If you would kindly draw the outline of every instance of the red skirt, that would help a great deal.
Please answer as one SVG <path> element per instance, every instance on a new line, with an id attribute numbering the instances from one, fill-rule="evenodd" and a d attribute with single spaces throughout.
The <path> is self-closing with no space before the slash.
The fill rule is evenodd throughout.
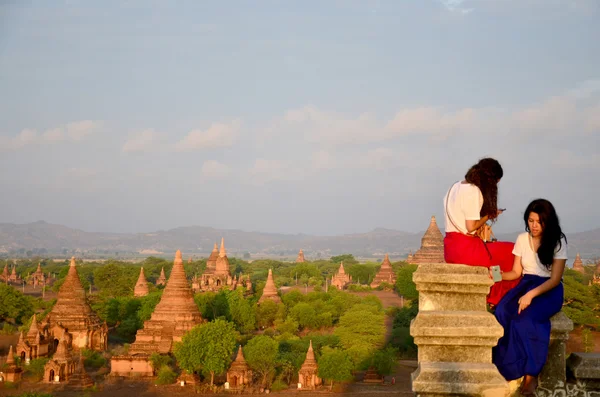
<path id="1" fill-rule="evenodd" d="M 499 265 L 503 272 L 511 271 L 514 263 L 514 256 L 512 252 L 515 243 L 509 242 L 502 242 L 484 243 L 480 238 L 468 236 L 461 233 L 454 232 L 446 233 L 444 240 L 444 254 L 446 262 L 452 264 L 463 264 L 473 266 L 479 266 L 488 268 L 494 265 Z M 509 281 L 504 280 L 496 283 L 491 287 L 487 300 L 488 303 L 496 305 L 507 292 L 518 284 L 521 278 Z"/>

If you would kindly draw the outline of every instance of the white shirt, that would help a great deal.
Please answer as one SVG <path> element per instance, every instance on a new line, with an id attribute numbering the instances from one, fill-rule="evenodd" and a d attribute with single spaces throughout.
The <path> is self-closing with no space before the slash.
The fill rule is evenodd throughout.
<path id="1" fill-rule="evenodd" d="M 525 232 L 518 236 L 512 253 L 516 256 L 520 256 L 523 269 L 523 274 L 537 275 L 543 277 L 551 277 L 551 269 L 546 268 L 540 261 L 536 251 L 534 252 L 530 243 L 529 237 L 529 233 Z M 561 245 L 560 249 L 555 249 L 554 259 L 567 259 L 567 243 L 563 237 L 561 240 Z"/>
<path id="2" fill-rule="evenodd" d="M 483 196 L 479 188 L 475 185 L 466 183 L 456 182 L 444 197 L 445 229 L 446 233 L 453 232 L 458 232 L 464 234 L 468 234 L 466 227 L 466 221 L 471 220 L 475 221 L 481 218 L 480 213 L 483 203 Z"/>

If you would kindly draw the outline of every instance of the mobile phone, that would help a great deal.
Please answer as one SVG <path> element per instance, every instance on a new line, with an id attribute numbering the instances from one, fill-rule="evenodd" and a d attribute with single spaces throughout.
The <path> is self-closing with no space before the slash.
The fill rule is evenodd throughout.
<path id="1" fill-rule="evenodd" d="M 492 273 L 493 281 L 496 283 L 502 281 L 502 277 L 500 269 L 500 266 L 496 266 L 498 265 L 494 266 L 491 266 L 490 269 Z"/>
<path id="2" fill-rule="evenodd" d="M 506 208 L 499 208 L 500 211 L 506 211 Z"/>

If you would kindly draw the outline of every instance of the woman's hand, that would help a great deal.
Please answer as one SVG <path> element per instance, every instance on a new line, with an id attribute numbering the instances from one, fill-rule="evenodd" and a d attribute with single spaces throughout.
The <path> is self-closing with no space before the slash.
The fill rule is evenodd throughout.
<path id="1" fill-rule="evenodd" d="M 531 302 L 534 297 L 531 293 L 532 292 L 528 292 L 520 298 L 518 302 L 519 304 L 518 315 L 528 307 L 530 306 Z"/>

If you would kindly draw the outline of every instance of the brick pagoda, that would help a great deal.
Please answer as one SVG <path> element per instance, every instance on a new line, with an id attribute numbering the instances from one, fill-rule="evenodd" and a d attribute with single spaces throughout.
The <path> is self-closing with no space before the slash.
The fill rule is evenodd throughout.
<path id="1" fill-rule="evenodd" d="M 3 367 L 0 367 L 0 378 L 2 378 L 0 383 L 5 382 L 17 382 L 21 380 L 22 373 L 22 369 L 15 364 L 13 349 L 12 345 L 10 345 L 8 355 L 5 363 Z"/>
<path id="2" fill-rule="evenodd" d="M 299 378 L 299 383 L 302 389 L 310 390 L 314 389 L 321 384 L 321 380 L 318 376 L 318 365 L 314 353 L 312 345 L 312 341 L 310 341 L 309 347 L 306 356 L 305 360 L 300 369 L 298 374 Z"/>
<path id="3" fill-rule="evenodd" d="M 585 272 L 585 269 L 579 253 L 577 253 L 576 257 L 573 264 L 573 268 L 572 269 L 578 272 L 583 273 Z"/>
<path id="4" fill-rule="evenodd" d="M 352 280 L 351 276 L 347 274 L 346 274 L 342 261 L 339 268 L 337 273 L 333 276 L 332 277 L 331 282 L 331 286 L 334 286 L 341 290 L 345 288 Z"/>
<path id="5" fill-rule="evenodd" d="M 259 300 L 258 299 L 258 304 L 268 299 L 269 299 L 277 303 L 282 303 L 281 299 L 278 294 L 273 278 L 272 269 L 269 269 L 267 278 L 266 283 L 261 296 Z"/>
<path id="6" fill-rule="evenodd" d="M 296 263 L 302 263 L 306 262 L 304 254 L 302 249 L 300 249 L 296 260 Z"/>
<path id="7" fill-rule="evenodd" d="M 193 279 L 194 291 L 217 291 L 223 288 L 235 289 L 239 286 L 245 287 L 248 291 L 252 288 L 249 276 L 233 277 L 230 271 L 230 266 L 225 247 L 223 237 L 218 253 L 216 244 L 210 256 L 207 261 L 206 269 L 200 278 Z"/>
<path id="8" fill-rule="evenodd" d="M 408 262 L 414 264 L 427 263 L 444 263 L 444 250 L 443 237 L 437 225 L 435 216 L 431 216 L 430 224 L 421 241 L 421 247 L 412 257 Z"/>
<path id="9" fill-rule="evenodd" d="M 147 280 L 145 276 L 143 267 L 141 267 L 140 272 L 138 279 L 134 288 L 134 296 L 139 297 L 145 296 L 148 295 L 149 291 L 148 284 Z"/>
<path id="10" fill-rule="evenodd" d="M 249 385 L 252 381 L 252 372 L 245 359 L 243 355 L 242 347 L 240 344 L 236 358 L 232 363 L 226 375 L 230 388 L 235 389 L 242 387 L 240 386 Z"/>
<path id="11" fill-rule="evenodd" d="M 82 285 L 76 269 L 75 257 L 72 256 L 68 273 L 63 284 L 60 288 L 57 297 L 57 301 L 46 319 L 51 339 L 55 340 L 62 336 L 66 330 L 66 339 L 69 346 L 75 348 L 85 348 L 93 350 L 102 351 L 107 349 L 108 328 L 91 309 L 87 301 L 85 291 Z"/>
<path id="12" fill-rule="evenodd" d="M 30 360 L 48 356 L 54 346 L 48 342 L 50 342 L 47 334 L 47 329 L 43 334 L 39 329 L 36 314 L 34 314 L 31 323 L 30 327 L 27 333 L 21 332 L 19 338 L 16 349 L 17 355 L 24 358 L 24 362 L 28 363 Z"/>
<path id="13" fill-rule="evenodd" d="M 371 288 L 377 288 L 382 283 L 386 283 L 394 285 L 396 281 L 396 276 L 392 268 L 389 258 L 388 254 L 386 254 L 384 259 L 379 270 L 371 284 L 370 283 Z"/>

